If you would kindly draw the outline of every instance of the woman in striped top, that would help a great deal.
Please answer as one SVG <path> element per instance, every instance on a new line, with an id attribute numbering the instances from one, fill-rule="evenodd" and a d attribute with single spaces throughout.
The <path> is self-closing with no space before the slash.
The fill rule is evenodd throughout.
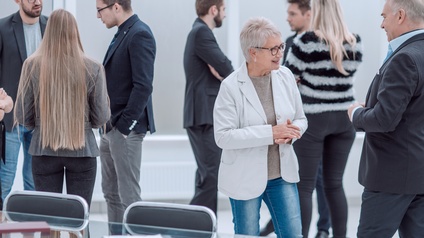
<path id="1" fill-rule="evenodd" d="M 293 145 L 298 158 L 300 170 L 300 181 L 298 185 L 301 209 L 303 236 L 308 237 L 312 211 L 312 194 L 315 187 L 318 169 L 321 162 L 323 166 L 323 178 L 324 188 L 331 216 L 333 237 L 346 237 L 347 209 L 347 202 L 343 187 L 343 176 L 349 153 L 355 137 L 355 131 L 346 113 L 349 106 L 354 102 L 353 77 L 362 59 L 362 50 L 360 36 L 350 33 L 344 21 L 340 5 L 338 0 L 311 0 L 311 7 L 312 18 L 310 30 L 296 37 L 288 54 L 286 65 L 293 73 L 297 77 L 299 90 L 302 98 L 304 111 L 310 124 L 302 138 Z"/>

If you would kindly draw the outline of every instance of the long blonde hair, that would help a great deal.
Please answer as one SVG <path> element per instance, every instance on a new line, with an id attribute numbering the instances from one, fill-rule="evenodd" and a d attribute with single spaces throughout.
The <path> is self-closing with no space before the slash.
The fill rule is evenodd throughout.
<path id="1" fill-rule="evenodd" d="M 344 21 L 342 10 L 338 0 L 311 0 L 311 11 L 312 15 L 311 22 L 311 27 L 318 37 L 326 42 L 330 49 L 330 56 L 338 71 L 344 75 L 348 75 L 342 64 L 343 58 L 344 56 L 348 57 L 343 44 L 347 42 L 354 49 L 356 42 L 355 36 L 349 31 L 347 26 Z"/>
<path id="2" fill-rule="evenodd" d="M 48 147 L 55 151 L 59 149 L 67 149 L 74 150 L 83 148 L 85 144 L 85 111 L 87 100 L 87 92 L 86 77 L 87 69 L 85 63 L 85 58 L 78 30 L 77 23 L 72 14 L 63 9 L 59 9 L 52 12 L 48 21 L 42 42 L 38 50 L 30 57 L 24 63 L 17 99 L 22 100 L 22 105 L 24 104 L 25 92 L 36 85 L 30 79 L 39 76 L 38 89 L 34 87 L 34 108 L 39 107 L 39 114 L 40 132 L 41 145 L 43 149 Z"/>

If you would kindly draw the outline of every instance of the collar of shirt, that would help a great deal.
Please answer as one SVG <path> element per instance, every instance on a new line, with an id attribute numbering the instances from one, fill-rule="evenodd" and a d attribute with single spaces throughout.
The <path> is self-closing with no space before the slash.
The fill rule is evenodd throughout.
<path id="1" fill-rule="evenodd" d="M 128 28 L 130 23 L 128 22 L 132 22 L 130 21 L 138 16 L 135 14 L 133 14 L 133 15 L 123 22 L 118 28 L 117 34 L 118 36 L 121 31 L 122 33 L 122 29 L 126 29 Z"/>
<path id="2" fill-rule="evenodd" d="M 389 44 L 393 52 L 396 51 L 397 48 L 406 41 L 412 37 L 419 34 L 424 33 L 424 29 L 418 29 L 420 30 L 416 30 L 403 34 L 389 42 Z"/>

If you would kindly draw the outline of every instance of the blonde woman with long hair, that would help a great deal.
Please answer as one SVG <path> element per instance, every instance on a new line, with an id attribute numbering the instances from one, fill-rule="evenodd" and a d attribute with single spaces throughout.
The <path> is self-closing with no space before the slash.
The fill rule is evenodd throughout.
<path id="1" fill-rule="evenodd" d="M 29 129 L 33 129 L 33 135 L 29 151 L 33 158 L 32 167 L 35 187 L 37 191 L 62 192 L 64 175 L 66 179 L 67 193 L 83 196 L 90 205 L 95 181 L 97 166 L 96 157 L 99 156 L 99 151 L 92 128 L 98 128 L 105 124 L 110 116 L 110 112 L 106 87 L 104 71 L 102 65 L 88 58 L 84 54 L 78 30 L 76 21 L 72 14 L 62 9 L 51 12 L 43 40 L 38 50 L 24 62 L 15 107 L 15 122 L 23 125 Z"/>
<path id="2" fill-rule="evenodd" d="M 322 161 L 323 185 L 330 212 L 333 237 L 346 237 L 347 209 L 347 202 L 343 187 L 343 176 L 349 153 L 355 137 L 355 131 L 346 113 L 349 105 L 355 102 L 353 88 L 353 77 L 362 59 L 361 41 L 359 36 L 351 33 L 344 21 L 341 7 L 338 0 L 311 0 L 311 29 L 296 38 L 287 57 L 286 65 L 298 79 L 298 86 L 302 97 L 303 107 L 310 126 L 301 139 L 293 145 L 299 161 L 300 182 L 298 184 L 301 208 L 303 236 L 308 237 L 312 211 L 312 194 L 316 184 L 318 169 Z"/>

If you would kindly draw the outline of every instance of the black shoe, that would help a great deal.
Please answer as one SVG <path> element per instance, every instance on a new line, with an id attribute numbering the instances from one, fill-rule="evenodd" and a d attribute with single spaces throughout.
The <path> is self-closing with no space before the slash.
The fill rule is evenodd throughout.
<path id="1" fill-rule="evenodd" d="M 263 229 L 261 229 L 260 234 L 260 236 L 266 236 L 273 232 L 274 232 L 274 227 L 271 219 Z"/>
<path id="2" fill-rule="evenodd" d="M 329 238 L 329 233 L 325 231 L 318 231 L 315 237 L 316 238 Z"/>

